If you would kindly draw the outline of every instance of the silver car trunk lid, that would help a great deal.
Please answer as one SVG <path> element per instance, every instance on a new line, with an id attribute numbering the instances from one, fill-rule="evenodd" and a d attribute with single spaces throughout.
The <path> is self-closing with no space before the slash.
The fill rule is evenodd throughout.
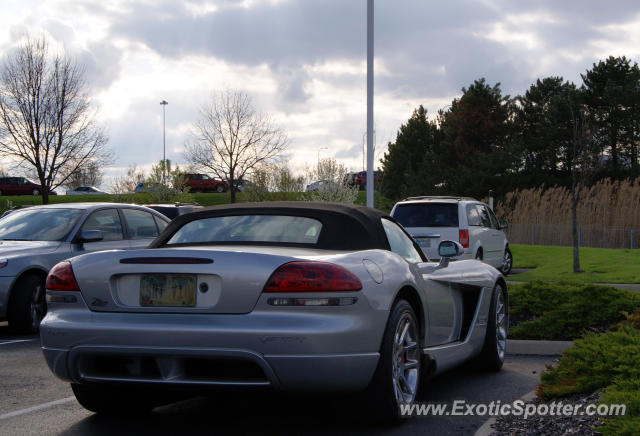
<path id="1" fill-rule="evenodd" d="M 311 258 L 321 256 L 319 250 L 294 250 L 244 246 L 236 247 L 178 248 L 145 250 L 109 251 L 76 257 L 71 260 L 74 273 L 83 297 L 91 310 L 110 312 L 224 313 L 229 314 L 248 313 L 253 309 L 267 281 L 276 268 L 285 263 L 300 257 Z"/>

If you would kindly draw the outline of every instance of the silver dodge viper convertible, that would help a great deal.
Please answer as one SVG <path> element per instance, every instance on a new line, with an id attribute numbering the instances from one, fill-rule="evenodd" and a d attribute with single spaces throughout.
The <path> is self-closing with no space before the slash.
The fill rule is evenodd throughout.
<path id="1" fill-rule="evenodd" d="M 176 218 L 146 249 L 102 252 L 83 255 L 55 265 L 46 281 L 49 311 L 41 325 L 42 348 L 49 366 L 57 376 L 70 382 L 78 401 L 89 410 L 104 413 L 153 407 L 157 391 L 167 392 L 169 388 L 264 387 L 287 391 L 364 391 L 380 416 L 397 419 L 400 405 L 414 402 L 421 380 L 472 359 L 482 368 L 500 370 L 504 359 L 507 324 L 507 287 L 501 274 L 494 268 L 476 260 L 450 261 L 463 252 L 458 242 L 442 241 L 439 249 L 440 261 L 427 260 L 412 238 L 390 217 L 373 209 L 335 204 L 283 202 L 255 204 L 247 203 L 206 208 Z"/>

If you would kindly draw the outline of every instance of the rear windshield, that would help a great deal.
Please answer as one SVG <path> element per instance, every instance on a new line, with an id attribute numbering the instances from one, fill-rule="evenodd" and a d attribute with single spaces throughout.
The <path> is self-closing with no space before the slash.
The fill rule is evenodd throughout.
<path id="1" fill-rule="evenodd" d="M 459 227 L 458 212 L 458 203 L 422 203 L 420 204 L 406 204 L 397 206 L 394 211 L 393 217 L 405 227 Z"/>
<path id="2" fill-rule="evenodd" d="M 182 226 L 165 245 L 197 243 L 289 243 L 316 244 L 323 224 L 315 219 L 304 217 L 269 215 L 243 215 L 241 216 L 233 216 L 215 217 L 191 221 Z"/>

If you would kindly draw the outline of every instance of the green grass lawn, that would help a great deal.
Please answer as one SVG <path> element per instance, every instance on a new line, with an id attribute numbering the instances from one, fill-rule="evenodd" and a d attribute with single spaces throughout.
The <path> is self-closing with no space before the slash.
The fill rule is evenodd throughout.
<path id="1" fill-rule="evenodd" d="M 122 197 L 118 197 L 113 195 L 82 195 L 66 196 L 58 195 L 56 196 L 49 196 L 49 203 L 52 204 L 74 202 L 123 202 Z M 26 195 L 22 196 L 0 196 L 0 213 L 5 210 L 18 205 L 37 205 L 42 204 L 42 200 L 41 196 L 33 196 Z M 190 194 L 192 200 L 204 206 L 210 206 L 230 203 L 230 194 L 228 193 L 202 193 Z M 393 201 L 385 197 L 378 192 L 375 192 L 374 199 L 374 206 L 384 212 L 389 213 L 394 204 Z M 149 195 L 144 193 L 128 195 L 126 201 L 141 204 L 147 204 L 152 201 Z M 366 192 L 360 191 L 354 204 L 364 205 L 366 202 Z M 237 193 L 237 201 L 244 201 L 244 193 Z"/>
<path id="2" fill-rule="evenodd" d="M 572 247 L 548 246 L 535 246 L 511 244 L 514 261 L 514 268 L 536 268 L 533 270 L 508 277 L 512 280 L 527 281 L 541 280 L 546 281 L 565 281 L 581 283 L 640 283 L 640 250 L 620 249 L 580 248 L 580 263 L 583 273 L 573 274 L 573 266 Z"/>
<path id="3" fill-rule="evenodd" d="M 63 196 L 49 196 L 49 203 L 53 204 L 75 202 L 123 202 L 122 198 L 114 195 L 83 195 Z M 18 205 L 38 205 L 42 204 L 42 200 L 41 196 L 4 196 L 0 197 L 0 212 Z M 192 200 L 204 206 L 209 206 L 221 204 L 226 204 L 230 202 L 230 193 L 224 193 L 220 194 L 214 193 L 200 193 L 196 194 L 190 194 Z M 127 196 L 130 202 L 140 204 L 147 204 L 153 201 L 148 194 L 141 193 Z"/>

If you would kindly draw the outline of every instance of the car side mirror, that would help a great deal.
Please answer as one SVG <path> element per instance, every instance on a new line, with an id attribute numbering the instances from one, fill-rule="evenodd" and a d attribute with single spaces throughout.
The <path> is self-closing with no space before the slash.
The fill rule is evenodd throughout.
<path id="1" fill-rule="evenodd" d="M 499 223 L 499 227 L 500 229 L 504 229 L 508 228 L 508 222 L 506 221 L 500 221 Z"/>
<path id="2" fill-rule="evenodd" d="M 103 234 L 101 230 L 83 230 L 80 235 L 80 236 L 76 238 L 75 242 L 84 243 L 97 242 L 103 240 L 104 238 Z"/>
<path id="3" fill-rule="evenodd" d="M 446 240 L 439 243 L 438 252 L 441 259 L 439 267 L 446 267 L 448 264 L 450 259 L 458 257 L 464 253 L 464 249 L 461 244 L 455 241 L 450 240 Z"/>

